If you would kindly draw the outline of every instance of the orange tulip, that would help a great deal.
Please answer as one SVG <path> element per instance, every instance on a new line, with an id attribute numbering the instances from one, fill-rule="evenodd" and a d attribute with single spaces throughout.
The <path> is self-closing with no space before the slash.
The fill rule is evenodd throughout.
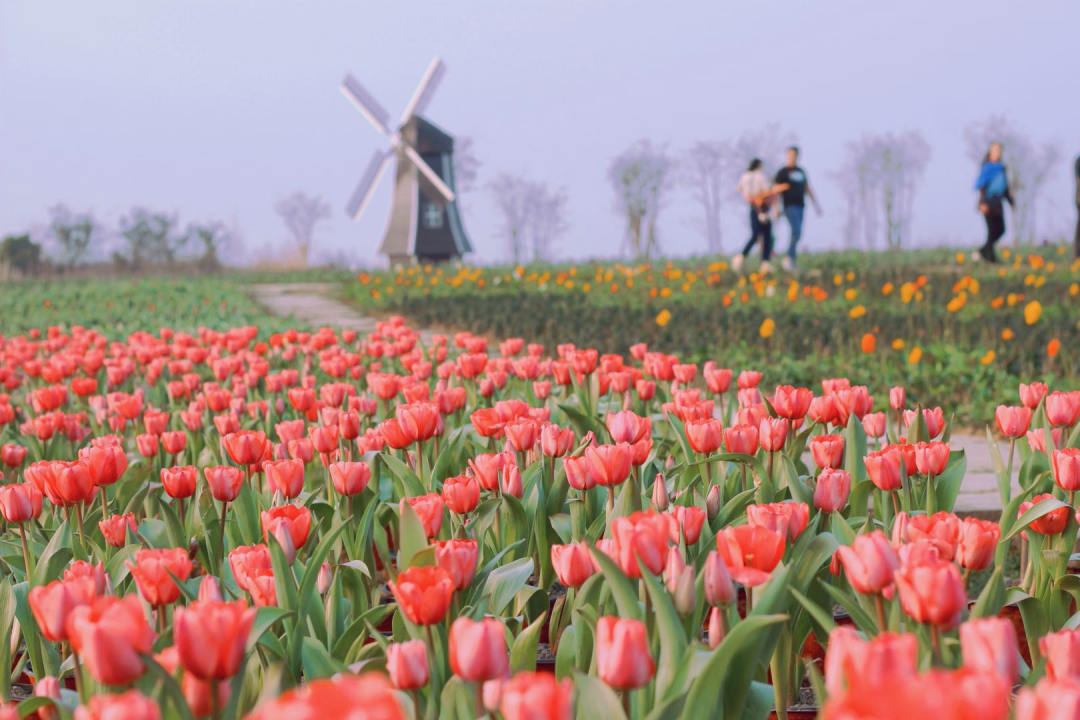
<path id="1" fill-rule="evenodd" d="M 724 528 L 717 536 L 717 549 L 722 559 L 729 570 L 733 579 L 747 587 L 753 587 L 764 584 L 783 556 L 785 544 L 785 534 L 760 526 L 754 527 L 744 525 Z"/>
<path id="2" fill-rule="evenodd" d="M 431 625 L 441 622 L 447 612 L 455 587 L 453 577 L 442 567 L 419 566 L 410 568 L 398 574 L 396 581 L 390 581 L 389 586 L 401 610 L 409 621 L 417 625 Z"/>
<path id="3" fill-rule="evenodd" d="M 673 544 L 678 544 L 681 538 L 685 538 L 686 546 L 692 546 L 698 541 L 706 516 L 705 511 L 695 506 L 675 506 L 666 516 L 669 521 L 669 536 Z"/>
<path id="4" fill-rule="evenodd" d="M 126 544 L 128 528 L 133 533 L 137 533 L 138 529 L 135 521 L 135 517 L 133 513 L 129 513 L 125 515 L 114 515 L 98 522 L 99 528 L 108 544 L 113 547 L 122 547 Z"/>
<path id="5" fill-rule="evenodd" d="M 1031 522 L 1028 527 L 1033 531 L 1045 535 L 1054 535 L 1063 532 L 1067 525 L 1071 509 L 1067 507 L 1059 507 Z M 1021 503 L 1018 510 L 1018 517 L 1043 500 L 1053 498 L 1051 494 L 1047 493 L 1034 496 L 1031 500 Z"/>
<path id="6" fill-rule="evenodd" d="M 141 677 L 145 668 L 142 657 L 150 652 L 154 641 L 154 634 L 147 622 L 141 605 L 136 595 L 130 594 L 121 599 L 110 596 L 99 597 L 91 604 L 78 607 L 70 615 L 67 625 L 69 638 L 73 649 L 78 653 L 90 675 L 99 682 L 108 685 L 126 685 Z"/>
<path id="7" fill-rule="evenodd" d="M 54 504 L 65 506 L 73 505 L 87 499 L 94 491 L 94 481 L 88 465 L 82 461 L 71 462 L 55 461 L 49 464 L 50 473 L 46 477 L 46 493 Z"/>
<path id="8" fill-rule="evenodd" d="M 480 491 L 480 485 L 475 477 L 464 475 L 446 478 L 443 484 L 441 494 L 445 505 L 450 511 L 462 516 L 475 509 L 479 503 Z"/>
<path id="9" fill-rule="evenodd" d="M 127 457 L 122 448 L 115 446 L 106 446 L 102 447 L 88 446 L 79 450 L 79 458 L 87 463 L 95 485 L 101 486 L 110 485 L 118 481 L 125 472 L 128 465 Z"/>
<path id="10" fill-rule="evenodd" d="M 243 600 L 228 602 L 211 601 L 197 601 L 186 607 L 179 607 L 175 610 L 173 633 L 181 664 L 187 672 L 202 680 L 227 680 L 237 673 L 243 660 L 249 633 L 255 618 L 255 608 L 249 608 Z"/>
<path id="11" fill-rule="evenodd" d="M 604 616 L 597 621 L 596 644 L 597 672 L 601 680 L 613 688 L 627 690 L 640 687 L 648 683 L 655 673 L 655 664 L 650 654 L 645 624 L 640 621 L 609 616 Z"/>
<path id="12" fill-rule="evenodd" d="M 339 431 L 337 424 L 322 426 L 316 425 L 308 428 L 308 436 L 315 451 L 323 455 L 331 454 L 338 449 Z"/>
<path id="13" fill-rule="evenodd" d="M 151 606 L 158 607 L 173 603 L 179 598 L 181 591 L 176 582 L 185 582 L 191 574 L 192 564 L 185 549 L 180 548 L 164 549 L 144 549 L 138 551 L 135 556 L 135 563 L 127 562 L 126 564 L 135 580 L 141 595 Z"/>
<path id="14" fill-rule="evenodd" d="M 879 687 L 917 675 L 918 642 L 914 633 L 898 634 L 883 632 L 869 641 L 863 640 L 851 626 L 838 626 L 829 633 L 824 669 L 826 687 L 831 697 L 839 696 L 856 682 Z"/>
<path id="15" fill-rule="evenodd" d="M 194 496 L 197 480 L 197 469 L 193 466 L 177 466 L 160 469 L 160 478 L 165 491 L 170 497 L 181 499 Z"/>

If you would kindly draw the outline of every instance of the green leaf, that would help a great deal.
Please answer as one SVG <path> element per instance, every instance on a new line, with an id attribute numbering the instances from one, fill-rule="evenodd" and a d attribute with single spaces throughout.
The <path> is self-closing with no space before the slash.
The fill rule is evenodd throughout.
<path id="1" fill-rule="evenodd" d="M 596 418 L 581 411 L 578 407 L 565 403 L 561 403 L 557 405 L 567 418 L 581 436 L 583 436 L 589 432 L 593 432 L 598 439 L 608 437 L 606 427 Z"/>
<path id="2" fill-rule="evenodd" d="M 424 487 L 416 473 L 412 470 L 399 459 L 388 452 L 379 455 L 381 461 L 383 461 L 393 474 L 402 484 L 404 491 L 404 497 L 417 497 L 425 494 L 429 491 Z"/>
<path id="3" fill-rule="evenodd" d="M 868 634 L 875 634 L 878 630 L 877 623 L 853 596 L 821 580 L 820 585 L 824 588 L 837 604 L 841 605 L 854 621 L 857 627 Z"/>
<path id="4" fill-rule="evenodd" d="M 685 655 L 688 645 L 679 616 L 666 589 L 638 558 L 638 563 L 650 600 L 660 639 L 660 654 L 656 678 L 656 695 L 662 701 L 684 692 L 685 688 L 675 682 L 680 667 L 685 660 Z"/>
<path id="5" fill-rule="evenodd" d="M 301 642 L 301 656 L 305 680 L 309 682 L 319 678 L 329 677 L 346 669 L 344 665 L 330 656 L 326 649 L 318 641 L 311 637 L 304 637 Z"/>
<path id="6" fill-rule="evenodd" d="M 33 582 L 35 586 L 44 584 L 52 579 L 55 579 L 56 575 L 49 575 L 52 571 L 49 567 L 48 559 L 57 553 L 63 547 L 70 551 L 72 547 L 71 531 L 66 519 L 55 529 L 49 542 L 41 553 L 37 555 L 37 563 L 34 569 Z"/>
<path id="7" fill-rule="evenodd" d="M 547 616 L 545 611 L 535 621 L 520 632 L 514 642 L 510 652 L 510 667 L 512 673 L 523 671 L 534 671 L 536 666 L 537 650 L 541 629 Z"/>
<path id="8" fill-rule="evenodd" d="M 946 470 L 934 479 L 934 486 L 937 494 L 938 508 L 951 512 L 956 502 L 966 470 L 966 461 L 965 450 L 952 450 Z"/>
<path id="9" fill-rule="evenodd" d="M 626 720 L 626 715 L 618 698 L 610 687 L 597 678 L 590 675 L 579 673 L 574 673 L 574 684 L 576 691 L 576 712 L 575 717 L 585 719 L 620 720 Z"/>
<path id="10" fill-rule="evenodd" d="M 630 580 L 612 560 L 605 553 L 594 546 L 589 546 L 590 551 L 595 563 L 600 566 L 605 582 L 613 597 L 621 617 L 630 619 L 643 620 L 643 612 L 638 599 L 637 594 Z"/>
<path id="11" fill-rule="evenodd" d="M 428 540 L 421 520 L 409 502 L 405 500 L 400 503 L 399 533 L 397 562 L 399 571 L 403 571 L 411 567 L 415 555 L 429 545 Z"/>
<path id="12" fill-rule="evenodd" d="M 1011 479 L 1009 476 L 1008 470 L 1002 457 L 996 441 L 993 436 L 989 424 L 986 427 L 986 437 L 989 448 L 992 461 L 995 471 L 1000 499 L 1002 507 L 1008 506 L 1011 496 Z"/>
<path id="13" fill-rule="evenodd" d="M 1069 508 L 1070 506 L 1058 499 L 1053 497 L 1048 497 L 1038 502 L 1022 514 L 1007 534 L 1004 535 L 998 543 L 1004 543 L 1010 540 L 1026 528 L 1034 521 L 1060 508 Z"/>
<path id="14" fill-rule="evenodd" d="M 267 632 L 280 620 L 285 617 L 293 615 L 293 611 L 280 608 L 267 606 L 257 608 L 254 620 L 248 636 L 247 648 L 247 652 L 251 652 L 255 647 L 266 632 Z"/>
<path id="15" fill-rule="evenodd" d="M 819 605 L 794 588 L 789 588 L 789 591 L 823 629 L 830 633 L 837 625 L 831 611 L 827 611 Z"/>
<path id="16" fill-rule="evenodd" d="M 1003 568 L 997 566 L 981 592 L 971 611 L 971 616 L 975 618 L 995 617 L 1005 604 L 1006 589 L 1003 578 Z"/>
<path id="17" fill-rule="evenodd" d="M 169 673 L 148 654 L 142 658 L 150 674 L 157 678 L 157 692 L 162 693 L 173 707 L 174 713 L 168 716 L 185 720 L 193 720 L 193 715 L 175 678 Z M 157 702 L 161 703 L 160 695 Z"/>
<path id="18" fill-rule="evenodd" d="M 231 506 L 234 516 L 238 522 L 239 531 L 244 545 L 254 545 L 262 542 L 261 521 L 257 501 L 254 490 L 249 482 L 243 482 L 239 494 L 235 502 Z"/>
<path id="19" fill-rule="evenodd" d="M 532 558 L 526 557 L 508 563 L 491 571 L 487 578 L 484 588 L 484 595 L 488 597 L 488 612 L 493 615 L 499 616 L 521 588 L 525 586 L 534 569 Z"/>

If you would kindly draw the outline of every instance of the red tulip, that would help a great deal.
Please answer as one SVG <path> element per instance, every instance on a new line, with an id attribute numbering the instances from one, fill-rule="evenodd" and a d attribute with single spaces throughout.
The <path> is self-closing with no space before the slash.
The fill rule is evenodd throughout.
<path id="1" fill-rule="evenodd" d="M 460 515 L 467 514 L 476 508 L 479 502 L 480 492 L 480 487 L 476 477 L 461 475 L 448 478 L 443 483 L 441 495 L 445 505 L 450 511 Z"/>
<path id="2" fill-rule="evenodd" d="M 363 492 L 368 485 L 371 475 L 370 468 L 366 462 L 334 462 L 329 465 L 330 476 L 336 492 L 345 496 L 357 495 Z"/>
<path id="3" fill-rule="evenodd" d="M 113 547 L 122 547 L 126 544 L 128 528 L 134 533 L 138 532 L 137 523 L 136 525 L 134 513 L 130 513 L 123 515 L 113 515 L 103 520 L 99 521 L 99 527 L 107 543 Z"/>
<path id="4" fill-rule="evenodd" d="M 337 450 L 339 438 L 339 431 L 338 427 L 335 423 L 334 425 L 322 426 L 316 425 L 308 428 L 308 437 L 312 444 L 314 450 L 323 455 L 330 454 Z"/>
<path id="5" fill-rule="evenodd" d="M 759 424 L 759 437 L 761 448 L 768 452 L 778 452 L 782 450 L 786 441 L 789 429 L 789 420 L 785 418 L 762 418 Z"/>
<path id="6" fill-rule="evenodd" d="M 240 590 L 251 591 L 249 586 L 257 571 L 272 570 L 272 564 L 270 552 L 266 545 L 261 544 L 257 545 L 237 547 L 229 553 L 229 564 Z"/>
<path id="7" fill-rule="evenodd" d="M 88 446 L 79 450 L 79 458 L 88 464 L 95 485 L 102 486 L 110 485 L 118 481 L 126 471 L 128 464 L 127 457 L 122 448 L 117 446 L 106 446 L 102 447 Z"/>
<path id="8" fill-rule="evenodd" d="M 401 610 L 409 621 L 417 625 L 430 625 L 440 623 L 445 616 L 455 588 L 453 577 L 442 567 L 419 566 L 410 568 L 398 574 L 396 581 L 390 581 L 389 586 Z"/>
<path id="9" fill-rule="evenodd" d="M 92 602 L 96 596 L 95 582 L 87 577 L 70 581 L 58 580 L 31 588 L 28 597 L 30 607 L 42 636 L 50 642 L 62 642 L 68 640 L 67 620 L 74 609 Z"/>
<path id="10" fill-rule="evenodd" d="M 1046 396 L 1044 406 L 1047 419 L 1053 427 L 1072 427 L 1080 417 L 1080 391 L 1068 392 L 1055 391 Z"/>
<path id="11" fill-rule="evenodd" d="M 1080 490 L 1080 449 L 1072 448 L 1068 448 L 1061 450 L 1055 450 L 1051 456 L 1053 476 L 1057 485 L 1067 492 L 1071 493 Z"/>
<path id="12" fill-rule="evenodd" d="M 223 436 L 222 442 L 231 460 L 238 465 L 247 466 L 253 465 L 259 461 L 263 454 L 266 441 L 266 434 L 262 431 L 240 430 Z"/>
<path id="13" fill-rule="evenodd" d="M 151 652 L 154 634 L 147 622 L 141 605 L 136 595 L 130 594 L 121 599 L 108 595 L 75 609 L 68 620 L 68 633 L 72 647 L 79 655 L 91 676 L 101 684 L 121 686 L 129 684 L 139 678 L 145 670 L 142 656 Z"/>
<path id="14" fill-rule="evenodd" d="M 964 519 L 961 524 L 955 556 L 955 561 L 962 567 L 972 570 L 981 570 L 987 568 L 992 561 L 1001 533 L 999 525 L 993 522 L 970 517 Z"/>
<path id="15" fill-rule="evenodd" d="M 160 478 L 165 491 L 170 497 L 182 499 L 194 495 L 197 481 L 197 470 L 193 465 L 164 468 L 160 469 Z"/>
<path id="16" fill-rule="evenodd" d="M 807 526 L 809 518 L 809 507 L 806 503 L 788 502 L 749 505 L 746 510 L 748 525 L 752 527 L 761 526 L 780 534 L 793 543 Z"/>
<path id="17" fill-rule="evenodd" d="M 260 706 L 257 711 L 247 716 L 245 720 L 281 720 L 285 718 L 300 720 L 331 720 L 342 716 L 349 717 L 344 713 L 360 714 L 364 717 L 381 720 L 405 720 L 405 715 L 386 677 L 380 673 L 370 672 L 363 675 L 339 674 L 330 679 L 319 679 L 297 687 Z"/>
<path id="18" fill-rule="evenodd" d="M 290 504 L 274 507 L 261 513 L 261 521 L 265 540 L 280 527 L 284 527 L 288 532 L 291 538 L 295 549 L 300 549 L 306 544 L 311 526 L 311 513 L 308 508 Z"/>
<path id="19" fill-rule="evenodd" d="M 877 488 L 886 492 L 890 492 L 900 489 L 902 485 L 901 472 L 901 456 L 899 451 L 893 447 L 888 447 L 863 457 L 867 473 L 870 479 Z"/>
<path id="20" fill-rule="evenodd" d="M 706 557 L 704 568 L 704 595 L 707 603 L 715 607 L 727 605 L 733 602 L 736 598 L 735 591 L 729 571 L 718 551 L 710 551 Z"/>
<path id="21" fill-rule="evenodd" d="M 136 440 L 137 448 L 140 454 L 145 458 L 150 458 L 156 456 L 159 448 L 159 435 L 147 433 L 137 435 Z"/>
<path id="22" fill-rule="evenodd" d="M 299 496 L 304 486 L 304 465 L 300 460 L 290 459 L 265 462 L 263 466 L 269 487 L 272 492 L 279 492 L 287 499 L 292 499 Z"/>
<path id="23" fill-rule="evenodd" d="M 1011 688 L 1020 678 L 1019 665 L 1019 651 L 1015 628 L 1010 620 L 1005 618 L 991 617 L 982 619 L 973 619 L 961 624 L 959 633 L 964 666 L 975 671 L 996 673 L 1006 680 Z M 1040 640 L 1041 647 L 1046 637 Z"/>
<path id="24" fill-rule="evenodd" d="M 585 453 L 590 474 L 597 485 L 612 487 L 622 484 L 629 476 L 632 460 L 632 453 L 631 446 L 625 443 L 620 443 L 615 445 L 602 445 L 586 447 Z"/>
<path id="25" fill-rule="evenodd" d="M 488 617 L 476 622 L 465 616 L 460 616 L 451 626 L 449 636 L 449 655 L 452 672 L 468 682 L 480 683 L 500 677 L 506 674 L 510 668 L 504 626 L 500 620 Z"/>
<path id="26" fill-rule="evenodd" d="M 246 601 L 225 602 L 212 601 L 197 601 L 186 607 L 177 607 L 174 617 L 173 634 L 180 661 L 185 671 L 202 680 L 226 680 L 234 676 L 239 670 L 245 653 L 248 636 L 255 618 L 255 609 L 247 607 Z"/>
<path id="27" fill-rule="evenodd" d="M 685 426 L 685 431 L 689 445 L 696 452 L 708 455 L 714 453 L 720 448 L 723 437 L 723 428 L 720 420 L 712 417 L 699 420 L 689 420 Z"/>
<path id="28" fill-rule="evenodd" d="M 807 388 L 797 388 L 790 386 L 778 386 L 772 398 L 772 404 L 778 416 L 789 420 L 797 420 L 806 416 L 813 398 L 813 392 Z"/>
<path id="29" fill-rule="evenodd" d="M 868 437 L 879 438 L 884 437 L 886 430 L 886 417 L 882 411 L 877 413 L 868 413 L 862 419 L 862 425 Z"/>
<path id="30" fill-rule="evenodd" d="M 386 660 L 387 671 L 394 687 L 400 690 L 416 690 L 422 688 L 428 683 L 429 675 L 427 652 L 426 646 L 422 640 L 413 640 L 405 642 L 392 643 L 388 646 Z"/>
<path id="31" fill-rule="evenodd" d="M 648 683 L 655 673 L 655 664 L 650 654 L 645 624 L 640 621 L 609 616 L 604 616 L 597 621 L 596 636 L 596 649 L 597 673 L 602 680 L 611 687 L 622 690 L 638 688 Z"/>
<path id="32" fill-rule="evenodd" d="M 908 518 L 904 528 L 904 538 L 907 542 L 912 543 L 922 540 L 928 540 L 936 547 L 942 560 L 952 560 L 955 554 L 960 532 L 960 523 L 958 518 L 954 515 L 945 511 L 941 511 L 932 515 L 916 515 Z"/>
<path id="33" fill-rule="evenodd" d="M 844 451 L 844 441 L 842 435 L 817 435 L 810 439 L 809 446 L 816 465 L 819 469 L 834 468 L 840 468 L 842 464 Z"/>
<path id="34" fill-rule="evenodd" d="M 685 538 L 686 546 L 693 546 L 698 540 L 707 515 L 704 510 L 695 506 L 675 506 L 666 516 L 669 521 L 669 536 L 673 544 L 678 544 L 681 537 Z"/>
<path id="35" fill-rule="evenodd" d="M 1080 681 L 1080 630 L 1072 629 L 1067 629 L 1057 632 L 1048 634 L 1039 639 L 1039 647 L 1041 654 L 1047 659 L 1046 670 L 1047 677 L 1052 680 L 1067 680 Z"/>
<path id="36" fill-rule="evenodd" d="M 1047 678 L 1038 682 L 1034 688 L 1026 687 L 1020 690 L 1016 704 L 1016 720 L 1050 720 L 1080 720 L 1080 682 L 1072 678 L 1065 680 L 1055 680 Z"/>
<path id="37" fill-rule="evenodd" d="M 435 543 L 436 565 L 446 570 L 454 581 L 455 590 L 464 590 L 470 586 L 475 574 L 478 558 L 478 544 L 476 540 L 457 540 L 439 541 Z"/>
<path id="38" fill-rule="evenodd" d="M 753 587 L 764 584 L 783 556 L 785 544 L 785 535 L 760 526 L 756 527 L 744 525 L 726 527 L 717 536 L 717 548 L 722 560 L 728 568 L 733 579 L 747 587 Z"/>
<path id="39" fill-rule="evenodd" d="M 560 583 L 569 588 L 581 586 L 594 572 L 594 568 L 588 546 L 580 544 L 556 545 L 551 545 L 551 553 L 552 565 Z"/>
<path id="40" fill-rule="evenodd" d="M 174 602 L 180 597 L 181 591 L 176 582 L 185 582 L 191 574 L 192 564 L 185 549 L 180 548 L 166 549 L 144 549 L 138 551 L 135 556 L 135 563 L 127 562 L 126 564 L 135 580 L 141 595 L 151 606 L 160 607 Z"/>
<path id="41" fill-rule="evenodd" d="M 82 461 L 73 462 L 55 461 L 49 464 L 50 474 L 46 476 L 46 493 L 55 504 L 66 506 L 75 504 L 86 500 L 94 491 L 94 482 L 88 465 Z"/>
<path id="42" fill-rule="evenodd" d="M 631 445 L 644 439 L 651 435 L 651 421 L 648 417 L 642 418 L 630 410 L 607 414 L 606 426 L 614 444 L 626 443 Z"/>
<path id="43" fill-rule="evenodd" d="M 950 447 L 948 443 L 940 442 L 932 442 L 928 443 L 920 442 L 915 445 L 915 462 L 918 473 L 926 475 L 937 476 L 943 473 L 948 463 L 950 455 Z"/>
<path id="44" fill-rule="evenodd" d="M 438 494 L 430 493 L 422 496 L 409 498 L 401 500 L 402 507 L 406 500 L 420 518 L 427 538 L 433 538 L 439 534 L 442 525 L 444 504 L 442 499 Z"/>
<path id="45" fill-rule="evenodd" d="M 504 465 L 514 463 L 512 454 L 506 453 L 482 453 L 469 460 L 468 464 L 482 487 L 486 490 L 492 491 L 498 488 L 500 471 Z"/>
<path id="46" fill-rule="evenodd" d="M 29 493 L 37 490 L 28 490 L 32 485 L 13 484 L 0 486 L 0 512 L 8 523 L 21 524 L 34 517 L 34 503 Z M 38 507 L 40 513 L 40 501 Z"/>
<path id="47" fill-rule="evenodd" d="M 1029 529 L 1042 535 L 1054 535 L 1063 532 L 1067 525 L 1071 509 L 1067 507 L 1059 507 L 1033 521 L 1029 525 Z M 1041 501 L 1054 497 L 1047 493 L 1034 496 L 1028 501 L 1021 503 L 1018 510 L 1018 518 Z"/>
<path id="48" fill-rule="evenodd" d="M 842 510 L 847 503 L 851 488 L 851 478 L 849 473 L 843 470 L 824 468 L 819 474 L 815 487 L 813 499 L 815 507 L 825 513 L 830 513 Z"/>
<path id="49" fill-rule="evenodd" d="M 500 468 L 499 479 L 500 492 L 505 495 L 511 495 L 520 499 L 523 495 L 523 486 L 520 471 L 517 465 L 509 463 Z"/>
<path id="50" fill-rule="evenodd" d="M 1037 407 L 1049 390 L 1046 384 L 1039 382 L 1034 382 L 1029 385 L 1022 383 L 1019 386 L 1019 396 L 1023 405 L 1033 410 Z"/>
<path id="51" fill-rule="evenodd" d="M 669 539 L 667 518 L 652 511 L 634 513 L 627 517 L 616 518 L 611 524 L 611 535 L 614 539 L 619 568 L 630 578 L 640 578 L 641 574 L 638 559 L 654 575 L 658 575 L 663 571 L 666 561 Z"/>
<path id="52" fill-rule="evenodd" d="M 299 413 L 306 413 L 315 406 L 316 396 L 314 389 L 303 387 L 293 387 L 288 389 L 287 393 L 287 397 L 291 406 Z M 251 464 L 237 461 L 240 464 Z"/>
<path id="53" fill-rule="evenodd" d="M 580 490 L 588 490 L 595 486 L 595 482 L 590 469 L 590 464 L 587 458 L 583 457 L 564 457 L 563 462 L 568 484 L 573 488 Z"/>
<path id="54" fill-rule="evenodd" d="M 824 669 L 826 687 L 831 697 L 840 696 L 857 682 L 876 687 L 882 687 L 916 675 L 918 659 L 918 639 L 913 633 L 897 634 L 883 632 L 869 641 L 862 639 L 852 627 L 842 625 L 833 629 L 829 634 Z"/>
<path id="55" fill-rule="evenodd" d="M 918 565 L 904 564 L 894 575 L 902 606 L 905 612 L 916 621 L 935 625 L 944 629 L 951 629 L 959 623 L 961 612 L 966 609 L 967 601 L 962 578 L 956 564 L 942 560 L 938 562 Z"/>
<path id="56" fill-rule="evenodd" d="M 900 562 L 896 552 L 883 532 L 878 530 L 870 533 L 857 535 L 852 545 L 838 547 L 837 553 L 852 586 L 859 594 L 876 595 L 892 584 L 894 572 L 899 568 Z"/>
<path id="57" fill-rule="evenodd" d="M 212 496 L 216 500 L 220 502 L 234 502 L 238 496 L 245 479 L 242 470 L 233 466 L 213 466 L 204 468 L 204 474 Z"/>
<path id="58" fill-rule="evenodd" d="M 501 701 L 498 708 L 504 720 L 570 720 L 573 716 L 573 687 L 570 679 L 557 680 L 553 674 L 546 672 L 519 672 L 508 682 L 503 685 L 501 691 Z"/>
<path id="59" fill-rule="evenodd" d="M 547 424 L 542 427 L 540 434 L 541 450 L 546 457 L 561 457 L 566 455 L 572 447 L 575 439 L 574 431 L 570 428 L 561 428 L 553 424 Z"/>
<path id="60" fill-rule="evenodd" d="M 710 367 L 707 363 L 703 373 L 709 391 L 715 394 L 722 394 L 727 392 L 730 388 L 732 377 L 732 371 L 729 369 Z"/>
<path id="61" fill-rule="evenodd" d="M 1027 433 L 1032 417 L 1032 409 L 1024 406 L 1014 407 L 999 405 L 995 412 L 995 419 L 1001 433 L 1006 437 L 1015 438 L 1023 437 Z"/>
<path id="62" fill-rule="evenodd" d="M 19 466 L 24 462 L 28 449 L 27 447 L 10 443 L 0 445 L 0 462 L 9 467 L 14 468 Z"/>
<path id="63" fill-rule="evenodd" d="M 527 452 L 533 448 L 536 442 L 537 436 L 537 423 L 531 419 L 526 418 L 522 418 L 511 421 L 504 426 L 504 432 L 508 441 L 515 451 L 520 452 Z"/>
<path id="64" fill-rule="evenodd" d="M 729 452 L 736 452 L 750 456 L 757 452 L 757 425 L 735 425 L 731 427 L 725 427 L 724 432 L 724 444 L 727 448 Z"/>
<path id="65" fill-rule="evenodd" d="M 167 453 L 173 455 L 179 454 L 186 448 L 187 442 L 187 436 L 185 432 L 181 431 L 163 432 L 160 437 L 162 446 Z"/>
<path id="66" fill-rule="evenodd" d="M 92 696 L 86 705 L 82 705 L 76 708 L 74 715 L 74 720 L 161 720 L 161 713 L 157 703 L 136 690 L 130 690 L 120 694 L 101 694 Z"/>

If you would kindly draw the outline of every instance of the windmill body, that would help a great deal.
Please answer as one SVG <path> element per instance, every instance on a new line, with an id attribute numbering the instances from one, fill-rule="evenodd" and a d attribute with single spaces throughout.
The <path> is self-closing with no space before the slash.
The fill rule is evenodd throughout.
<path id="1" fill-rule="evenodd" d="M 388 225 L 379 250 L 393 264 L 449 261 L 473 250 L 464 230 L 454 190 L 453 137 L 422 116 L 445 69 L 444 65 L 437 59 L 432 62 L 396 128 L 391 129 L 389 113 L 351 76 L 346 76 L 341 90 L 389 141 L 389 149 L 376 151 L 345 209 L 354 220 L 362 214 L 392 158 L 395 162 L 392 206 Z"/>

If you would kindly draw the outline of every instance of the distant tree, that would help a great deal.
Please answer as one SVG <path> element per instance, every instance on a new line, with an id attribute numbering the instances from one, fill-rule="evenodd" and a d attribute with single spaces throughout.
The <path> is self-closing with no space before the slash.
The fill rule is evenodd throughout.
<path id="1" fill-rule="evenodd" d="M 969 125 L 964 133 L 968 156 L 976 166 L 980 166 L 991 142 L 1001 142 L 1003 150 L 1003 161 L 1007 167 L 1010 190 L 1014 200 L 1013 211 L 1013 226 L 1014 244 L 1036 241 L 1036 206 L 1053 169 L 1062 156 L 1061 147 L 1052 141 L 1037 146 L 1028 135 L 1012 125 L 1008 119 L 1002 116 L 993 116 L 985 121 Z"/>
<path id="2" fill-rule="evenodd" d="M 209 273 L 220 269 L 221 265 L 219 252 L 231 242 L 232 237 L 226 225 L 218 220 L 199 224 L 193 223 L 188 225 L 187 234 L 202 247 L 202 252 L 197 262 L 201 270 Z"/>
<path id="3" fill-rule="evenodd" d="M 627 222 L 626 239 L 632 257 L 648 257 L 659 251 L 658 216 L 673 179 L 675 163 L 668 155 L 665 148 L 653 146 L 649 140 L 641 140 L 615 158 L 609 168 L 608 175 L 616 197 L 616 206 L 620 213 L 625 215 Z"/>
<path id="4" fill-rule="evenodd" d="M 498 232 L 502 236 L 511 259 L 516 265 L 526 258 L 527 235 L 534 210 L 531 196 L 534 191 L 533 183 L 525 177 L 502 172 L 487 185 L 500 216 L 501 222 Z"/>
<path id="5" fill-rule="evenodd" d="M 455 189 L 458 194 L 465 194 L 474 191 L 477 186 L 477 180 L 481 164 L 474 154 L 473 139 L 467 136 L 458 136 L 454 142 L 454 169 Z"/>
<path id="6" fill-rule="evenodd" d="M 48 209 L 50 218 L 49 235 L 55 242 L 59 251 L 60 262 L 63 267 L 71 268 L 82 262 L 88 253 L 92 243 L 101 232 L 91 213 L 75 213 L 63 204 L 58 204 Z"/>
<path id="7" fill-rule="evenodd" d="M 302 192 L 296 192 L 291 195 L 278 201 L 274 206 L 275 212 L 281 217 L 297 246 L 300 253 L 302 264 L 307 265 L 309 251 L 312 243 L 316 226 L 322 221 L 331 218 L 331 206 L 320 197 L 310 197 Z"/>
<path id="8" fill-rule="evenodd" d="M 721 212 L 723 198 L 729 195 L 728 181 L 734 152 L 731 141 L 697 141 L 687 150 L 681 165 L 680 179 L 683 185 L 691 190 L 694 199 L 700 204 L 703 214 L 701 229 L 704 235 L 708 252 L 713 253 L 720 253 L 722 248 Z"/>
<path id="9" fill-rule="evenodd" d="M 0 244 L 0 278 L 5 274 L 5 269 L 12 270 L 21 275 L 33 275 L 37 270 L 41 261 L 41 246 L 31 240 L 28 234 L 6 236 Z"/>
<path id="10" fill-rule="evenodd" d="M 178 227 L 178 215 L 152 211 L 138 206 L 120 220 L 120 231 L 127 244 L 127 258 L 133 270 L 138 271 L 148 265 L 172 265 L 189 240 L 189 234 L 174 232 Z"/>
<path id="11" fill-rule="evenodd" d="M 845 163 L 839 170 L 828 173 L 829 178 L 836 184 L 843 194 L 846 212 L 842 232 L 844 248 L 854 248 L 859 240 L 861 232 L 861 206 L 859 200 L 859 187 L 858 180 L 849 163 Z"/>
<path id="12" fill-rule="evenodd" d="M 533 261 L 548 260 L 551 256 L 551 246 L 557 238 L 564 234 L 568 228 L 566 213 L 568 198 L 565 188 L 549 189 L 547 183 L 534 183 L 530 201 L 532 206 L 528 231 Z"/>

